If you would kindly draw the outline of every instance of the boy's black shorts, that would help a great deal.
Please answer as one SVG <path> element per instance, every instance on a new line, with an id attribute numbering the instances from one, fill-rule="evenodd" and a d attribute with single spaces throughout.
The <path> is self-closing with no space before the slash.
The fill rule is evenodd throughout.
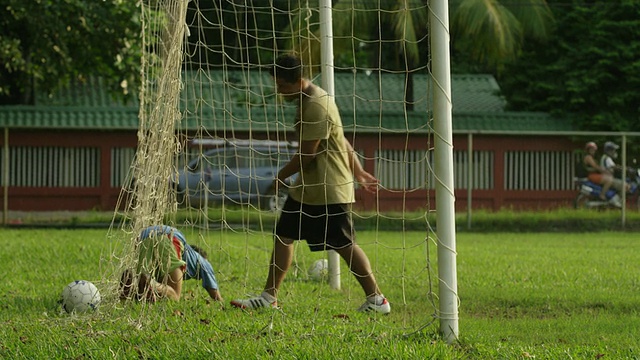
<path id="1" fill-rule="evenodd" d="M 353 226 L 351 212 L 351 204 L 306 205 L 300 203 L 288 197 L 284 205 L 275 230 L 275 236 L 297 240 L 306 240 L 311 251 L 335 250 L 355 244 L 355 232 Z"/>

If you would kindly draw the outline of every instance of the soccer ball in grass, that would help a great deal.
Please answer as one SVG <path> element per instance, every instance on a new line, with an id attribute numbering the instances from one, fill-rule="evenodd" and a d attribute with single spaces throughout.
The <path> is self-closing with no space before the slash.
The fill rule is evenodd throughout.
<path id="1" fill-rule="evenodd" d="M 101 300 L 101 296 L 96 286 L 91 282 L 83 280 L 77 280 L 64 287 L 62 294 L 62 308 L 68 313 L 82 313 L 88 310 L 96 310 Z"/>
<path id="2" fill-rule="evenodd" d="M 325 279 L 328 274 L 328 259 L 319 259 L 314 261 L 310 268 L 309 267 L 308 273 L 309 277 L 313 280 L 318 281 Z"/>

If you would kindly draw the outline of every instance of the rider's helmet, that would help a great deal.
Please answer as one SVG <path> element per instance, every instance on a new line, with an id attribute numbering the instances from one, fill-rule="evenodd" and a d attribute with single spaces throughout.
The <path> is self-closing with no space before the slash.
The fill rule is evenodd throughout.
<path id="1" fill-rule="evenodd" d="M 617 150 L 619 147 L 618 145 L 610 141 L 607 141 L 604 145 L 603 149 L 604 153 L 614 159 L 617 158 Z"/>
<path id="2" fill-rule="evenodd" d="M 603 148 L 604 152 L 615 152 L 618 148 L 619 150 L 619 145 L 618 145 L 613 142 L 609 141 L 605 142 L 605 143 Z"/>
<path id="3" fill-rule="evenodd" d="M 596 150 L 598 149 L 597 144 L 594 142 L 590 141 L 585 144 L 585 151 L 587 151 L 592 150 L 590 149 Z"/>

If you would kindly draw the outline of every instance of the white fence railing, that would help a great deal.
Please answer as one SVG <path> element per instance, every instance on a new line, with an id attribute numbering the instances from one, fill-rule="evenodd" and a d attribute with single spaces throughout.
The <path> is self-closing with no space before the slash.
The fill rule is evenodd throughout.
<path id="1" fill-rule="evenodd" d="M 513 151 L 504 153 L 504 190 L 568 190 L 573 188 L 573 176 L 575 168 L 576 156 L 575 151 Z M 376 174 L 384 188 L 396 190 L 435 189 L 434 176 L 430 168 L 432 153 L 418 150 L 378 150 L 376 154 Z M 468 162 L 469 155 L 467 151 L 453 151 L 455 185 L 456 189 L 467 189 L 471 183 L 471 189 L 493 189 L 495 184 L 494 173 L 494 151 L 473 151 L 471 169 Z"/>
<path id="2" fill-rule="evenodd" d="M 504 185 L 505 190 L 569 190 L 575 187 L 573 180 L 577 160 L 575 151 L 511 151 L 504 154 L 505 158 Z"/>
<path id="3" fill-rule="evenodd" d="M 8 181 L 10 186 L 35 187 L 98 187 L 100 180 L 100 152 L 98 148 L 40 147 L 20 147 L 10 147 L 8 159 L 9 163 Z M 3 163 L 5 158 L 3 148 L 1 158 Z"/>

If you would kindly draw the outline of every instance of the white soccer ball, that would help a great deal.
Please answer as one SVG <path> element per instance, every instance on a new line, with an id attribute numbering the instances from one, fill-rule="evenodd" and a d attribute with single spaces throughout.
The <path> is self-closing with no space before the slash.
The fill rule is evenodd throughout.
<path id="1" fill-rule="evenodd" d="M 83 280 L 77 280 L 64 287 L 62 294 L 62 308 L 68 313 L 73 313 L 71 312 L 80 313 L 85 312 L 88 310 L 96 310 L 101 300 L 101 296 L 96 286 L 91 282 Z"/>
<path id="2" fill-rule="evenodd" d="M 327 278 L 328 272 L 328 259 L 319 259 L 314 261 L 308 271 L 308 274 L 311 279 L 316 281 L 320 281 Z"/>

